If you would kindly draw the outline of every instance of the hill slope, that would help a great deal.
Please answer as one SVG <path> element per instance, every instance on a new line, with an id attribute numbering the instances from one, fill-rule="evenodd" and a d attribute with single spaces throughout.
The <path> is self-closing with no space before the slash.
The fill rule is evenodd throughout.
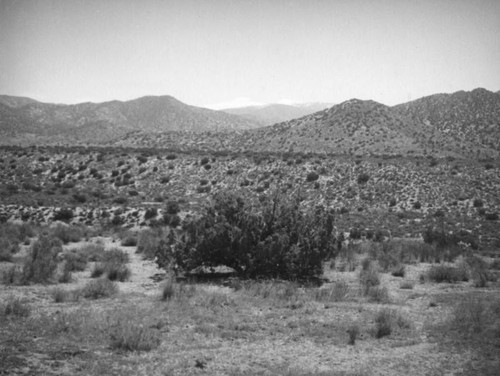
<path id="1" fill-rule="evenodd" d="M 393 107 L 401 115 L 406 116 L 419 123 L 423 124 L 422 133 L 415 136 L 422 142 L 430 145 L 431 149 L 451 150 L 459 151 L 468 155 L 481 154 L 489 155 L 500 150 L 500 95 L 485 89 L 479 88 L 469 92 L 461 91 L 451 94 L 438 94 L 425 97 Z"/>
<path id="2" fill-rule="evenodd" d="M 113 101 L 102 103 L 84 103 L 72 105 L 51 104 L 38 102 L 25 98 L 2 96 L 0 100 L 0 134 L 4 144 L 14 143 L 18 144 L 29 143 L 35 139 L 39 143 L 50 143 L 65 142 L 73 144 L 104 141 L 110 141 L 131 131 L 140 130 L 146 132 L 187 131 L 195 132 L 208 131 L 222 131 L 252 128 L 258 126 L 255 122 L 222 112 L 187 105 L 170 96 L 152 97 L 145 97 L 125 102 Z"/>

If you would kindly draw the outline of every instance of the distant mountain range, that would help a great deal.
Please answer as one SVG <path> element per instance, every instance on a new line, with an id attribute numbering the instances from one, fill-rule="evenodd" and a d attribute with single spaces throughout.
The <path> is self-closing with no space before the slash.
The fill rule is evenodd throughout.
<path id="1" fill-rule="evenodd" d="M 249 106 L 234 108 L 222 109 L 224 112 L 240 116 L 259 123 L 265 126 L 283 122 L 302 117 L 309 114 L 331 107 L 332 103 L 308 103 L 304 104 L 296 104 L 292 105 L 288 104 L 270 104 L 254 106 Z"/>
<path id="2" fill-rule="evenodd" d="M 28 144 L 60 143 L 93 144 L 138 147 L 154 147 L 180 149 L 250 151 L 335 153 L 344 154 L 431 155 L 465 157 L 498 157 L 500 153 L 500 94 L 483 89 L 476 89 L 469 92 L 462 91 L 451 94 L 436 94 L 391 107 L 372 101 L 353 99 L 322 110 L 269 126 L 260 126 L 274 116 L 284 116 L 300 109 L 288 105 L 254 106 L 230 110 L 231 114 L 186 105 L 171 97 L 146 97 L 126 102 L 115 101 L 98 104 L 59 105 L 45 104 L 26 98 L 0 96 L 0 138 L 2 143 Z"/>
<path id="3" fill-rule="evenodd" d="M 146 132 L 185 131 L 197 132 L 204 131 L 221 131 L 249 129 L 262 125 L 257 122 L 223 112 L 187 105 L 170 96 L 149 96 L 125 102 L 115 101 L 100 103 L 85 103 L 69 105 L 42 103 L 28 98 L 8 96 L 0 96 L 0 139 L 2 144 L 85 143 L 92 143 L 112 140 L 124 135 L 128 132 L 139 130 Z"/>

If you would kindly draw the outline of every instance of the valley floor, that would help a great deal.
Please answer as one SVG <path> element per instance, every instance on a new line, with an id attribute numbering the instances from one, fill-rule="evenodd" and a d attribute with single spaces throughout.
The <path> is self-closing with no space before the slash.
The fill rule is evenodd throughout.
<path id="1" fill-rule="evenodd" d="M 361 265 L 346 269 L 339 263 L 335 266 L 325 265 L 325 276 L 330 281 L 320 288 L 302 287 L 283 282 L 235 282 L 230 286 L 202 284 L 172 284 L 170 294 L 162 296 L 166 282 L 156 282 L 149 277 L 161 272 L 153 261 L 145 260 L 131 247 L 120 246 L 110 238 L 94 238 L 89 241 L 121 249 L 129 254 L 131 275 L 127 282 L 118 282 L 118 292 L 114 296 L 95 300 L 81 298 L 59 303 L 54 302 L 55 288 L 74 291 L 90 282 L 91 267 L 73 274 L 73 282 L 62 285 L 1 286 L 0 305 L 18 297 L 30 311 L 30 315 L 0 314 L 0 375 L 326 375 L 500 375 L 500 317 L 499 282 L 491 282 L 485 288 L 475 288 L 470 281 L 452 284 L 421 282 L 419 277 L 431 265 L 424 263 L 407 264 L 404 279 L 381 272 L 381 285 L 388 289 L 390 300 L 383 302 L 372 301 L 360 293 L 359 276 Z M 459 302 L 469 302 L 468 309 L 475 305 L 489 306 L 489 312 L 497 316 L 478 316 L 468 321 L 478 326 L 463 328 L 454 320 Z M 387 335 L 380 335 L 380 312 L 385 312 L 394 319 Z M 139 347 L 143 351 L 129 351 L 127 345 Z M 72 243 L 64 248 L 81 247 L 82 243 Z M 2 272 L 8 268 L 8 263 L 0 263 Z M 27 250 L 24 245 L 18 257 Z M 354 336 L 354 344 L 348 343 Z"/>

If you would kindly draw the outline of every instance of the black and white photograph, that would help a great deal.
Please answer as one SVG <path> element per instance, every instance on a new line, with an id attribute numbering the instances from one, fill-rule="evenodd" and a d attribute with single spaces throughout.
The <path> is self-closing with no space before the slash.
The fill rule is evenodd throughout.
<path id="1" fill-rule="evenodd" d="M 500 376 L 500 0 L 0 0 L 0 376 Z"/>

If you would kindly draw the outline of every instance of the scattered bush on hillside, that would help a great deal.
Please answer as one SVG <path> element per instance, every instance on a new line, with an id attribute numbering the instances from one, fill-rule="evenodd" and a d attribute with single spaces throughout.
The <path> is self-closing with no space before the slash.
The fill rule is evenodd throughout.
<path id="1" fill-rule="evenodd" d="M 171 200 L 167 202 L 165 211 L 169 214 L 178 214 L 180 211 L 180 206 L 178 202 L 176 201 Z"/>
<path id="2" fill-rule="evenodd" d="M 168 239 L 168 247 L 161 249 L 158 255 L 158 262 L 160 266 L 171 263 L 170 257 L 179 268 L 189 271 L 201 265 L 208 266 L 226 265 L 234 269 L 241 275 L 251 278 L 278 278 L 288 280 L 298 280 L 316 278 L 322 273 L 322 261 L 334 250 L 335 239 L 333 232 L 333 213 L 321 206 L 311 209 L 301 208 L 299 195 L 283 197 L 279 193 L 264 198 L 263 202 L 249 203 L 236 193 L 222 192 L 215 195 L 201 216 L 184 222 L 182 235 Z"/>
<path id="3" fill-rule="evenodd" d="M 319 179 L 319 176 L 316 172 L 312 171 L 308 173 L 306 177 L 307 182 L 311 182 L 315 181 Z"/>
<path id="4" fill-rule="evenodd" d="M 63 208 L 61 209 L 60 209 L 53 214 L 53 219 L 54 221 L 58 221 L 69 222 L 74 216 L 74 215 L 73 211 L 69 208 Z"/>
<path id="5" fill-rule="evenodd" d="M 22 277 L 22 284 L 37 283 L 47 283 L 51 282 L 54 273 L 57 267 L 57 256 L 62 250 L 61 240 L 57 239 L 44 234 L 38 240 L 34 242 L 30 249 L 28 258 L 26 260 L 23 266 Z"/>
<path id="6" fill-rule="evenodd" d="M 369 181 L 370 177 L 370 175 L 366 173 L 361 173 L 357 178 L 357 183 L 361 185 L 365 184 Z"/>
<path id="7" fill-rule="evenodd" d="M 478 198 L 474 199 L 473 204 L 473 205 L 475 208 L 479 208 L 483 207 L 484 203 L 481 199 L 476 199 Z"/>
<path id="8" fill-rule="evenodd" d="M 498 213 L 494 212 L 492 213 L 485 213 L 484 219 L 485 218 L 487 220 L 495 221 L 499 219 L 499 217 Z"/>

